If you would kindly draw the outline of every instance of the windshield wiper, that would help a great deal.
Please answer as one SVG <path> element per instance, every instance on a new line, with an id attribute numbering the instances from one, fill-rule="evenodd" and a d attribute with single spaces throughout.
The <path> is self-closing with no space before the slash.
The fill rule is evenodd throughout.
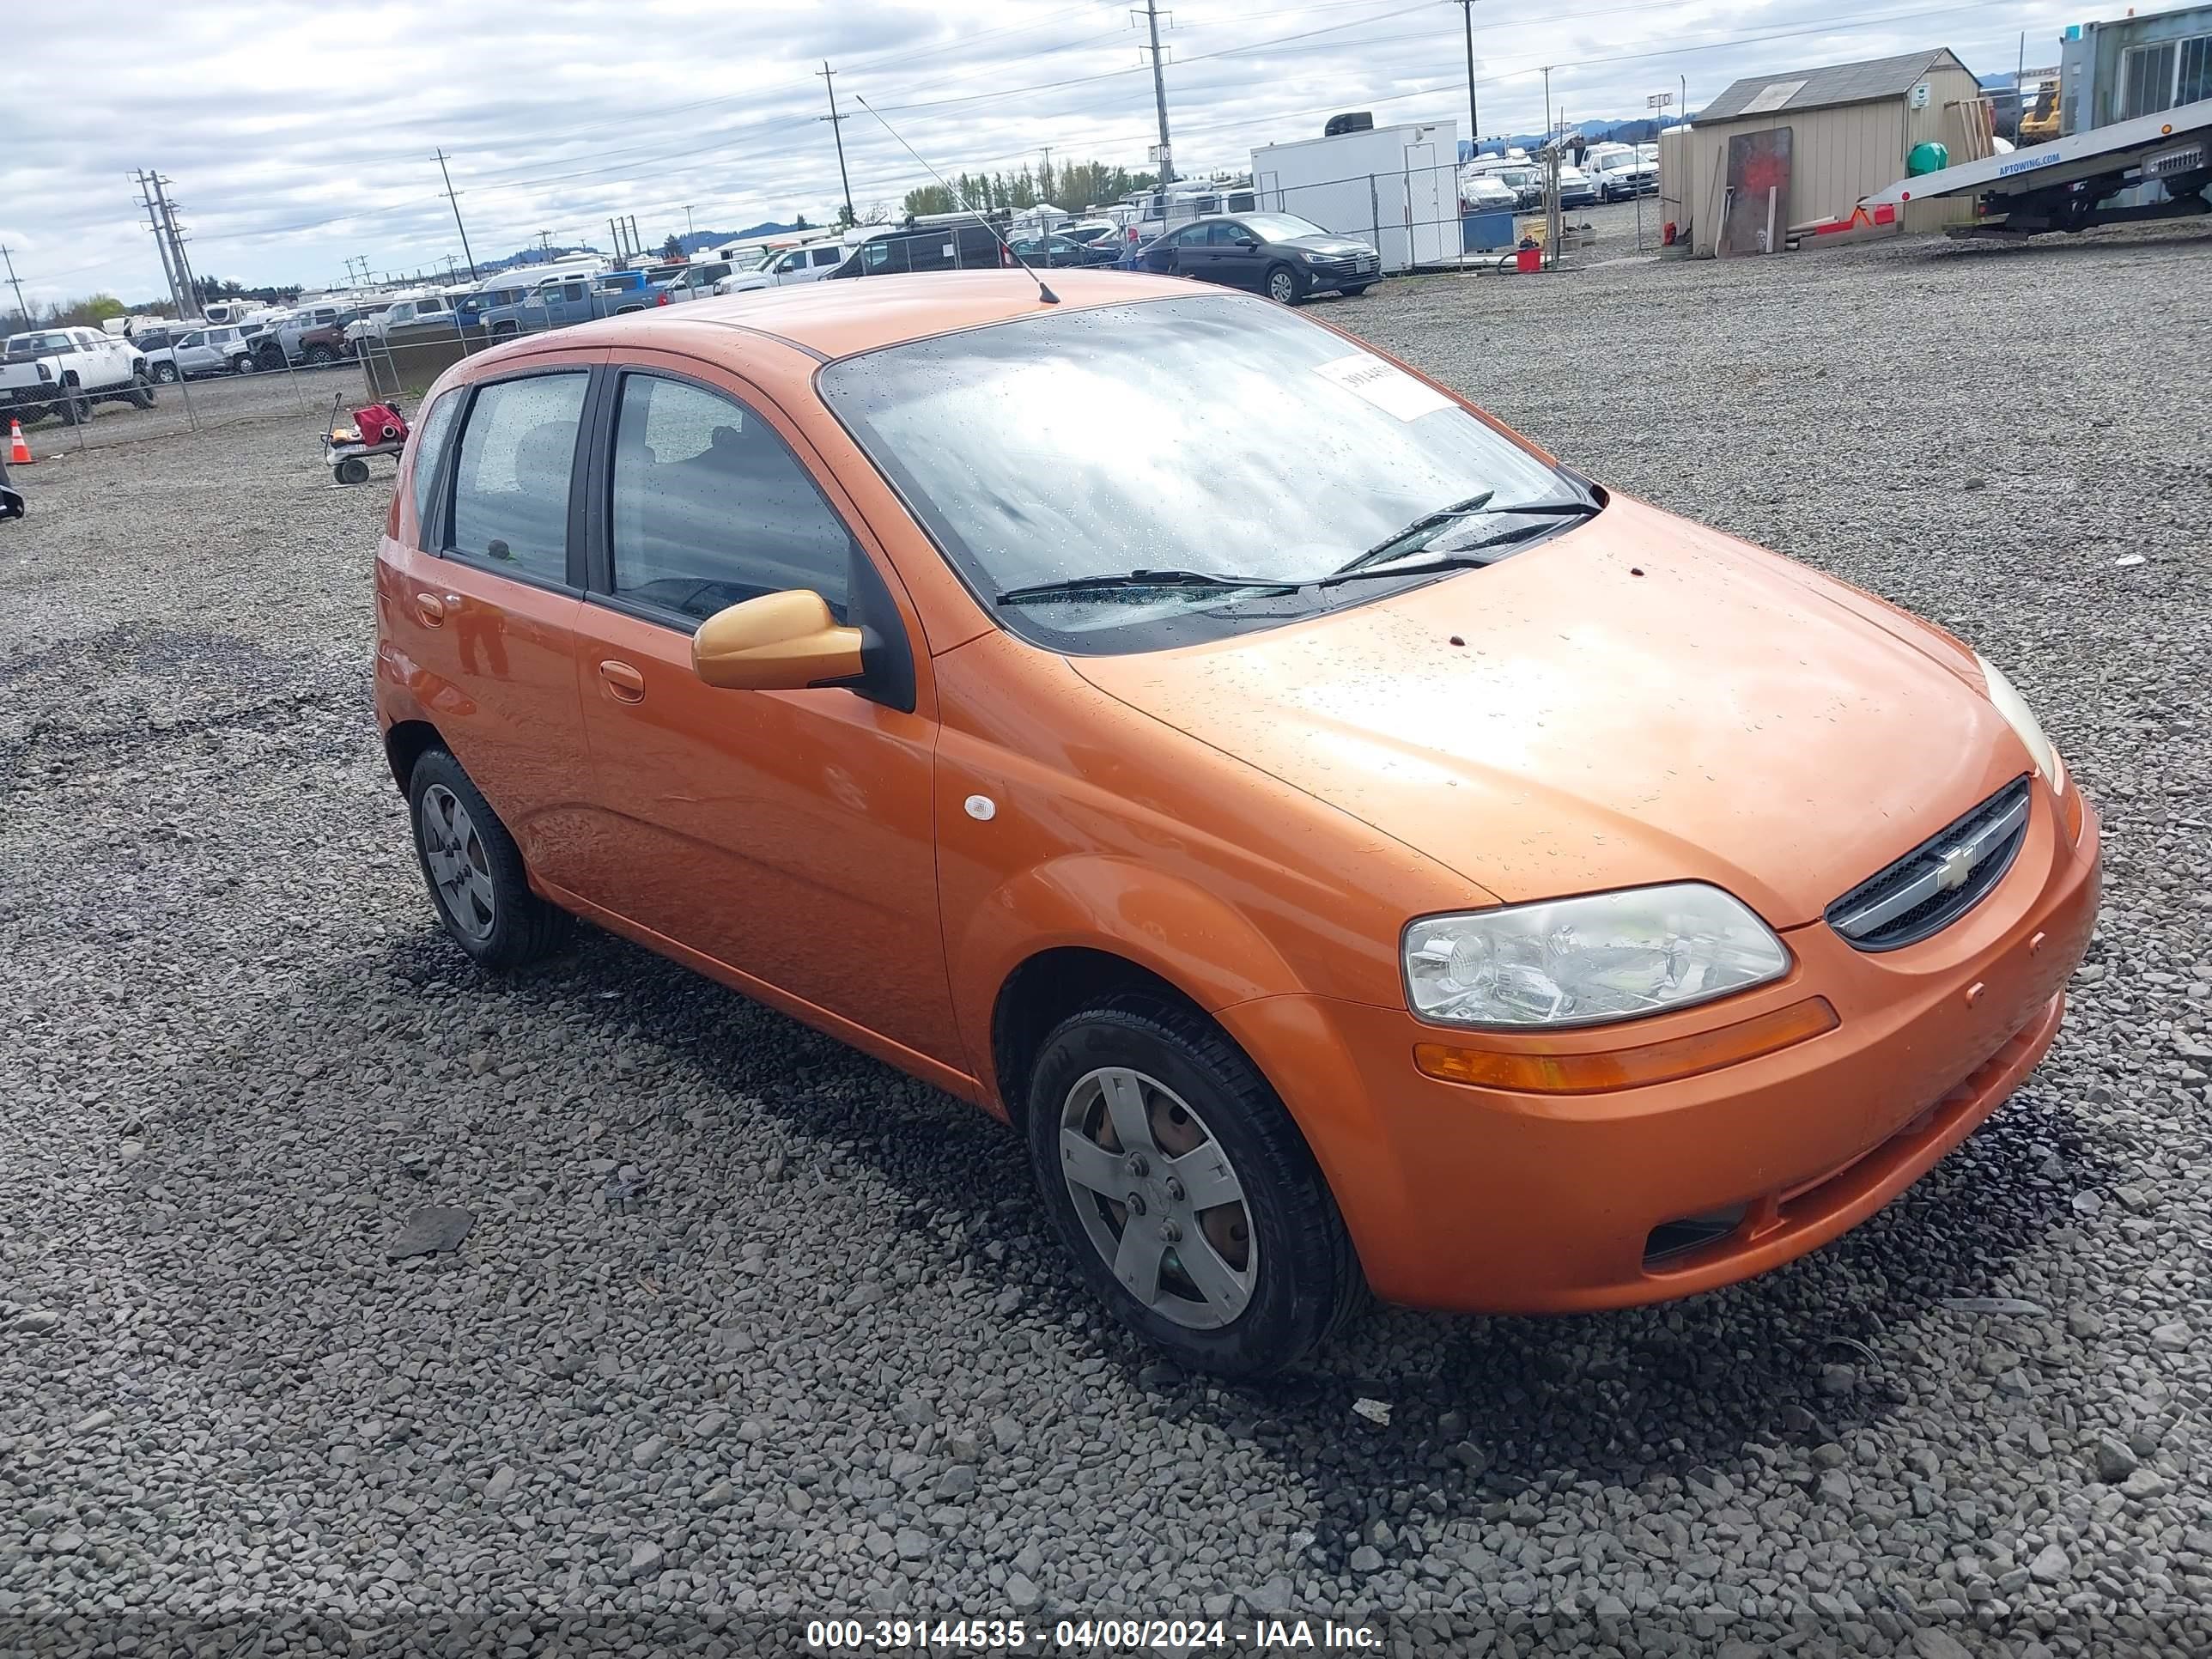
<path id="1" fill-rule="evenodd" d="M 1546 522 L 1513 526 L 1465 547 L 1425 560 L 1404 562 L 1391 560 L 1348 566 L 1320 580 L 1316 586 L 1325 588 L 1347 581 L 1371 578 L 1419 574 L 1462 568 L 1480 568 L 1497 562 L 1489 550 L 1549 533 L 1557 526 Z M 1550 518 L 1592 515 L 1600 510 L 1595 504 L 1563 502 L 1509 510 L 1514 514 Z M 1404 556 L 1409 559 L 1422 550 L 1410 549 Z"/>
<path id="2" fill-rule="evenodd" d="M 1423 534 L 1462 518 L 1475 516 L 1589 516 L 1601 510 L 1596 502 L 1582 498 L 1503 506 L 1492 505 L 1496 491 L 1489 490 L 1424 515 L 1338 568 L 1327 580 L 1363 570 L 1395 556 L 1420 551 L 1419 545 L 1407 545 Z"/>
<path id="3" fill-rule="evenodd" d="M 995 603 L 1001 605 L 1083 595 L 1089 592 L 1136 588 L 1199 589 L 1202 590 L 1262 588 L 1290 590 L 1304 585 L 1298 580 L 1260 576 L 1234 576 L 1179 569 L 1139 569 L 1119 573 L 1101 573 L 1014 587 L 995 595 Z"/>

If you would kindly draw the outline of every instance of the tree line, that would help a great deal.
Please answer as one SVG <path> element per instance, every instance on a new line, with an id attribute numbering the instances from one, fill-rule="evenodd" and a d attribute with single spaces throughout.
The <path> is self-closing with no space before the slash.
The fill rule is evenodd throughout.
<path id="1" fill-rule="evenodd" d="M 902 205 L 905 214 L 919 216 L 962 210 L 1026 210 L 1045 202 L 1071 210 L 1108 204 L 1157 185 L 1158 175 L 1093 161 L 1066 164 L 1055 169 L 1043 161 L 1012 172 L 960 173 L 948 186 L 933 183 L 908 191 Z"/>

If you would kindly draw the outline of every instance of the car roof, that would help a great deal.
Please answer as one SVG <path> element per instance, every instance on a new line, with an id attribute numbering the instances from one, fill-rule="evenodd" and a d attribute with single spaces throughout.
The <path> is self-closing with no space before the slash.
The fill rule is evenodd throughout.
<path id="1" fill-rule="evenodd" d="M 525 341 L 635 349 L 682 345 L 695 351 L 715 343 L 714 331 L 746 330 L 780 338 L 825 360 L 954 331 L 1042 314 L 1192 295 L 1194 285 L 1180 280 L 1097 269 L 1053 269 L 1047 280 L 1060 304 L 1046 306 L 1033 279 L 1015 269 L 872 276 L 844 282 L 787 286 L 697 300 L 680 307 L 629 313 Z M 502 348 L 471 360 L 480 366 L 507 355 Z"/>

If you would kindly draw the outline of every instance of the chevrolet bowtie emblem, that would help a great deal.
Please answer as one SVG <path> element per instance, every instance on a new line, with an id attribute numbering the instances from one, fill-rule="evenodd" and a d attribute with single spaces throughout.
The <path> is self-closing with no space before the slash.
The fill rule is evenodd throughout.
<path id="1" fill-rule="evenodd" d="M 1974 860 L 1972 849 L 1961 845 L 1942 854 L 1936 873 L 1937 890 L 1941 892 L 1951 891 L 1964 884 L 1972 870 Z"/>

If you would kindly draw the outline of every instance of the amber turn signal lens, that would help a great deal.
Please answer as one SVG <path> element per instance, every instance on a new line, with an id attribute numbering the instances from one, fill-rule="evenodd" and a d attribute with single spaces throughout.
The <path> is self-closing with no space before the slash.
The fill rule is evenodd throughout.
<path id="1" fill-rule="evenodd" d="M 1651 1085 L 1696 1075 L 1778 1050 L 1837 1028 L 1840 1020 L 1826 1000 L 1816 997 L 1719 1029 L 1621 1049 L 1577 1054 L 1497 1051 L 1430 1042 L 1416 1044 L 1413 1055 L 1418 1070 L 1439 1080 L 1521 1092 L 1554 1094 L 1587 1094 Z"/>

